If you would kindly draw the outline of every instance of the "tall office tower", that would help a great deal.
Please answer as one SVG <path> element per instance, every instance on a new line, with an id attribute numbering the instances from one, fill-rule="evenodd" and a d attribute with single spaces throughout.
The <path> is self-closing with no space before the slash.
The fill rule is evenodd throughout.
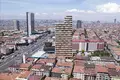
<path id="1" fill-rule="evenodd" d="M 18 30 L 19 32 L 20 28 L 20 25 L 18 20 L 13 20 L 14 26 L 14 30 Z"/>
<path id="2" fill-rule="evenodd" d="M 82 28 L 82 21 L 81 20 L 77 20 L 77 24 L 76 27 L 78 28 Z"/>
<path id="3" fill-rule="evenodd" d="M 26 16 L 27 26 L 27 36 L 30 36 L 34 31 L 34 13 L 26 12 Z"/>
<path id="4" fill-rule="evenodd" d="M 116 23 L 116 21 L 118 20 L 114 19 L 114 23 Z"/>
<path id="5" fill-rule="evenodd" d="M 63 56 L 67 58 L 71 58 L 72 56 L 72 16 L 66 16 L 64 21 L 65 22 L 61 24 L 57 24 L 56 27 L 56 49 L 55 47 L 56 51 L 56 55 L 59 56 Z"/>

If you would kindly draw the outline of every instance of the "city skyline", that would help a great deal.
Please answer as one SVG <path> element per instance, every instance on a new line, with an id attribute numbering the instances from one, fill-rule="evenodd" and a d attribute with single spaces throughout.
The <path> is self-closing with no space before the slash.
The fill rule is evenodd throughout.
<path id="1" fill-rule="evenodd" d="M 117 17 L 120 17 L 120 1 L 118 0 L 91 0 L 62 0 L 58 1 L 54 0 L 46 0 L 42 1 L 34 0 L 35 1 L 29 0 L 18 0 L 20 1 L 12 0 L 2 0 L 0 1 L 1 5 L 1 9 L 0 13 L 1 15 L 1 19 L 25 19 L 25 13 L 28 12 L 26 11 L 35 13 L 36 20 L 37 19 L 63 19 L 60 16 L 72 15 L 73 16 L 73 20 L 76 19 L 78 19 L 92 21 L 100 20 L 101 21 L 112 21 L 116 18 L 119 22 L 120 19 Z"/>
<path id="2" fill-rule="evenodd" d="M 120 0 L 0 0 L 0 80 L 119 80 L 120 78 Z"/>

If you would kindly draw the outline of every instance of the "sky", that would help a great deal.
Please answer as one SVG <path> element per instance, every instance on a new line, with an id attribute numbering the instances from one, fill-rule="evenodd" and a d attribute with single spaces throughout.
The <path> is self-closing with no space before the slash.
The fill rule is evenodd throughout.
<path id="1" fill-rule="evenodd" d="M 35 19 L 60 19 L 64 18 L 64 16 L 68 15 L 72 15 L 74 20 L 78 20 L 93 21 L 98 21 L 96 20 L 105 21 L 112 21 L 116 18 L 119 22 L 120 20 L 120 0 L 0 0 L 0 18 L 3 19 L 25 19 L 25 13 L 28 12 L 33 12 L 35 15 Z"/>

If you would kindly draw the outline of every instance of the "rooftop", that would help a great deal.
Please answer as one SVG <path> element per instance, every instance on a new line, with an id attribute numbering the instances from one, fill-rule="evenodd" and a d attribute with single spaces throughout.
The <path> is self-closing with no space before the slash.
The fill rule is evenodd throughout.
<path id="1" fill-rule="evenodd" d="M 115 69 L 116 67 L 116 65 L 114 64 L 106 64 L 106 67 L 111 69 Z"/>
<path id="2" fill-rule="evenodd" d="M 30 57 L 34 58 L 38 58 L 43 57 L 43 55 L 46 53 L 43 51 L 39 51 L 37 52 Z"/>
<path id="3" fill-rule="evenodd" d="M 45 80 L 68 80 L 66 79 L 54 77 L 46 77 Z"/>
<path id="4" fill-rule="evenodd" d="M 25 60 L 29 61 L 34 61 L 34 58 L 30 58 L 30 57 Z"/>
<path id="5" fill-rule="evenodd" d="M 55 63 L 55 59 L 40 59 L 36 62 L 39 63 L 45 63 L 43 64 L 50 63 Z"/>
<path id="6" fill-rule="evenodd" d="M 42 65 L 39 65 L 37 64 L 33 66 L 32 69 L 40 69 Z"/>
<path id="7" fill-rule="evenodd" d="M 52 72 L 56 73 L 60 73 L 71 74 L 72 70 L 72 68 L 62 68 L 54 67 L 52 70 Z"/>
<path id="8" fill-rule="evenodd" d="M 84 66 L 74 66 L 73 74 L 74 73 L 84 73 Z"/>
<path id="9" fill-rule="evenodd" d="M 33 72 L 29 71 L 23 71 L 23 73 L 22 71 L 18 77 L 17 75 L 17 79 L 20 78 L 24 78 L 25 79 L 29 76 L 31 76 L 29 75 Z"/>
<path id="10" fill-rule="evenodd" d="M 34 75 L 32 76 L 30 76 L 29 80 L 40 80 L 44 77 L 42 76 L 40 76 Z"/>
<path id="11" fill-rule="evenodd" d="M 24 69 L 24 68 L 28 69 L 28 68 L 30 65 L 31 64 L 23 63 L 21 64 L 20 65 L 20 69 Z"/>
<path id="12" fill-rule="evenodd" d="M 0 80 L 15 80 L 15 78 L 20 74 L 16 73 L 0 73 Z"/>
<path id="13" fill-rule="evenodd" d="M 107 68 L 100 65 L 97 65 L 95 69 L 96 69 L 96 72 L 101 73 L 108 73 L 108 69 Z"/>
<path id="14" fill-rule="evenodd" d="M 71 80 L 80 80 L 82 79 L 73 78 L 68 79 Z"/>
<path id="15" fill-rule="evenodd" d="M 74 60 L 75 67 L 76 66 L 85 66 L 83 65 L 87 62 L 86 61 L 82 60 Z"/>
<path id="16" fill-rule="evenodd" d="M 51 69 L 51 67 L 46 65 L 42 65 L 40 69 L 40 71 L 50 71 Z"/>
<path id="17" fill-rule="evenodd" d="M 69 62 L 58 62 L 57 61 L 56 66 L 61 67 L 72 67 L 73 65 L 73 63 Z"/>
<path id="18" fill-rule="evenodd" d="M 115 54 L 120 56 L 120 48 L 114 47 L 112 47 L 112 51 L 113 50 Z"/>

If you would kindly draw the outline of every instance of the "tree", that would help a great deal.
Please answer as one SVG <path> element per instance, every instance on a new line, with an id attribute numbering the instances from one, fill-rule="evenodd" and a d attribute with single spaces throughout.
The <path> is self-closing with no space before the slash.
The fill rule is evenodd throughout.
<path id="1" fill-rule="evenodd" d="M 101 57 L 106 56 L 110 56 L 110 54 L 108 52 L 104 51 L 93 51 L 95 52 L 90 55 L 93 56 L 100 56 Z"/>
<path id="2" fill-rule="evenodd" d="M 118 40 L 115 41 L 120 45 L 120 41 Z"/>
<path id="3" fill-rule="evenodd" d="M 32 66 L 31 64 L 28 68 L 28 71 L 31 71 L 29 70 L 33 67 Z"/>
<path id="4" fill-rule="evenodd" d="M 82 54 L 83 53 L 86 51 L 82 50 Z"/>
<path id="5" fill-rule="evenodd" d="M 81 55 L 84 55 L 82 56 L 86 55 L 84 53 L 85 51 L 83 49 Z"/>

